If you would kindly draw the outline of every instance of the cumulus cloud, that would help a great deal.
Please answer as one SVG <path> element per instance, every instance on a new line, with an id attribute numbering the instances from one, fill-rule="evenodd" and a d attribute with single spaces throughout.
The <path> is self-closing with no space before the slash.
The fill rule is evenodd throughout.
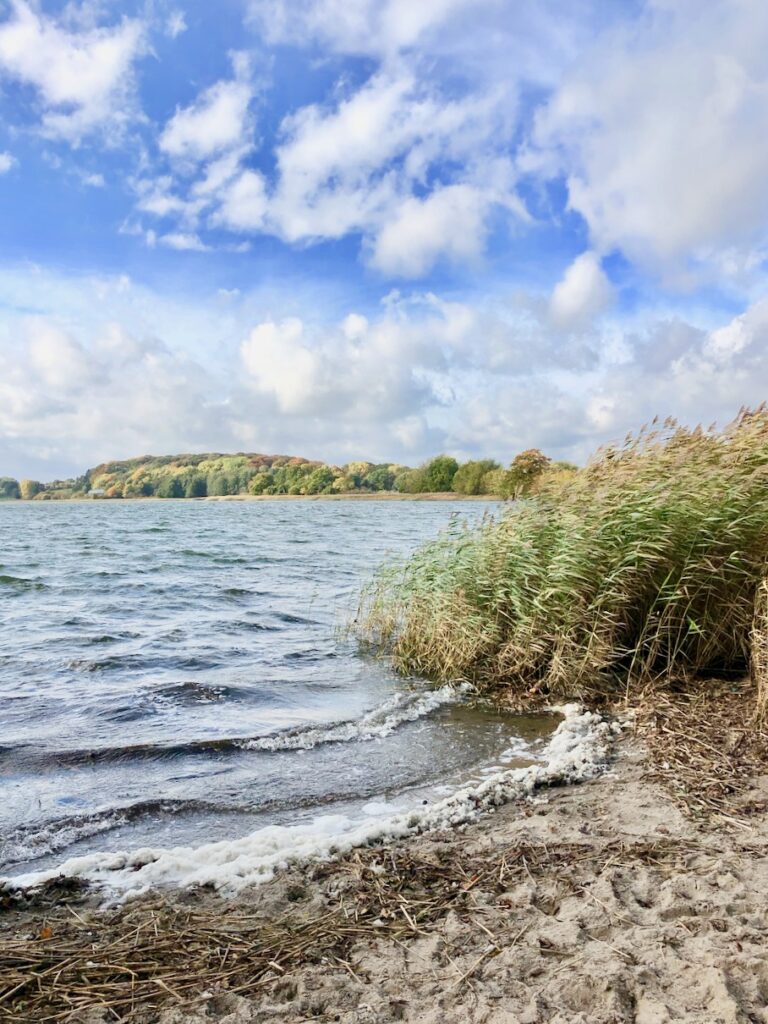
<path id="1" fill-rule="evenodd" d="M 382 227 L 374 241 L 371 262 L 377 268 L 389 274 L 410 277 L 423 276 L 441 255 L 452 259 L 476 261 L 482 252 L 485 235 L 485 222 L 490 200 L 477 189 L 464 185 L 454 185 L 437 190 L 423 200 L 413 197 L 404 200 Z"/>
<path id="2" fill-rule="evenodd" d="M 280 411 L 285 414 L 306 417 L 327 416 L 342 420 L 384 421 L 410 415 L 417 409 L 434 401 L 434 392 L 418 372 L 425 353 L 410 351 L 407 334 L 395 323 L 385 320 L 371 327 L 364 318 L 347 319 L 337 328 L 312 338 L 300 318 L 289 318 L 281 322 L 265 321 L 254 328 L 241 346 L 242 363 L 255 389 L 274 398 Z"/>
<path id="3" fill-rule="evenodd" d="M 133 64 L 143 49 L 144 27 L 140 21 L 126 18 L 112 26 L 71 31 L 59 24 L 54 18 L 45 16 L 24 0 L 12 0 L 10 17 L 0 24 L 0 74 L 36 89 L 42 111 L 41 127 L 44 133 L 76 141 L 99 126 L 113 133 L 121 128 L 132 115 Z"/>
<path id="4" fill-rule="evenodd" d="M 250 85 L 243 81 L 218 81 L 202 93 L 192 105 L 177 110 L 165 127 L 159 139 L 159 148 L 171 157 L 195 160 L 202 160 L 242 143 L 248 122 L 248 109 L 253 95 Z"/>
<path id="5" fill-rule="evenodd" d="M 61 393 L 78 393 L 92 380 L 92 368 L 86 352 L 80 343 L 57 325 L 43 318 L 36 318 L 27 322 L 26 331 L 30 364 L 41 380 L 46 385 L 55 387 Z"/>
<path id="6" fill-rule="evenodd" d="M 263 177 L 257 172 L 244 169 L 222 192 L 218 208 L 212 216 L 212 222 L 239 231 L 258 231 L 263 228 L 268 208 L 268 200 Z"/>
<path id="7" fill-rule="evenodd" d="M 335 238 L 357 232 L 365 238 L 373 267 L 403 276 L 423 276 L 440 257 L 474 259 L 482 251 L 487 220 L 494 206 L 520 215 L 523 209 L 514 195 L 510 161 L 487 152 L 484 161 L 477 157 L 487 149 L 489 135 L 499 147 L 512 127 L 514 98 L 500 94 L 447 98 L 406 72 L 378 74 L 331 106 L 309 105 L 284 120 L 273 188 L 264 188 L 252 171 L 224 189 L 218 220 L 233 230 L 265 230 L 291 242 Z M 446 176 L 460 180 L 427 184 L 432 168 L 448 164 L 456 169 Z"/>
<path id="8" fill-rule="evenodd" d="M 705 327 L 671 315 L 643 323 L 614 317 L 585 336 L 553 330 L 547 296 L 498 297 L 478 303 L 449 300 L 428 292 L 386 295 L 378 312 L 353 309 L 330 321 L 313 313 L 278 318 L 256 313 L 265 303 L 234 289 L 173 304 L 124 278 L 68 281 L 24 270 L 14 277 L 0 276 L 0 300 L 43 294 L 60 312 L 6 323 L 0 343 L 0 461 L 3 471 L 25 474 L 45 463 L 51 478 L 110 457 L 126 457 L 144 451 L 269 449 L 341 461 L 355 456 L 416 462 L 440 449 L 465 457 L 493 455 L 505 461 L 523 447 L 540 446 L 556 457 L 584 458 L 598 443 L 618 438 L 655 414 L 673 414 L 688 422 L 728 420 L 741 404 L 761 401 L 768 372 L 768 305 L 763 301 Z M 208 343 L 213 335 L 220 339 L 215 354 Z"/>
<path id="9" fill-rule="evenodd" d="M 259 29 L 269 41 L 303 43 L 318 40 L 338 51 L 348 53 L 378 54 L 395 52 L 414 45 L 429 31 L 449 19 L 452 14 L 479 3 L 487 6 L 488 0 L 419 0 L 418 4 L 409 0 L 293 0 L 290 4 L 283 0 L 251 0 L 249 10 Z"/>
<path id="10" fill-rule="evenodd" d="M 12 169 L 12 168 L 17 162 L 15 158 L 9 152 L 0 152 L 0 175 L 5 174 Z"/>
<path id="11" fill-rule="evenodd" d="M 501 88 L 477 95 L 450 96 L 405 68 L 376 72 L 359 87 L 341 91 L 330 103 L 309 104 L 286 116 L 280 125 L 273 173 L 266 174 L 247 165 L 253 149 L 249 104 L 253 94 L 241 63 L 235 80 L 211 85 L 191 106 L 177 111 L 159 137 L 159 149 L 175 163 L 170 172 L 137 180 L 138 209 L 159 218 L 178 218 L 185 231 L 205 224 L 240 234 L 272 234 L 290 243 L 312 243 L 359 233 L 371 264 L 382 272 L 411 277 L 423 276 L 439 260 L 477 259 L 483 249 L 487 225 L 496 210 L 507 216 L 525 217 L 525 210 L 514 192 L 515 173 L 503 144 L 515 127 L 515 98 Z"/>
<path id="12" fill-rule="evenodd" d="M 577 329 L 588 325 L 596 315 L 602 312 L 611 301 L 612 289 L 596 255 L 590 251 L 579 255 L 567 269 L 563 278 L 554 288 L 550 303 L 550 314 L 555 325 L 566 330 Z"/>
<path id="13" fill-rule="evenodd" d="M 84 172 L 80 174 L 80 179 L 85 186 L 95 188 L 104 188 L 106 183 L 103 174 L 96 172 Z"/>
<path id="14" fill-rule="evenodd" d="M 5 461 L 14 460 L 21 473 L 32 462 L 41 469 L 47 463 L 53 476 L 62 465 L 78 471 L 104 458 L 162 448 L 193 448 L 214 435 L 233 437 L 226 414 L 212 393 L 212 374 L 179 352 L 173 352 L 155 339 L 136 339 L 118 325 L 105 324 L 89 345 L 76 338 L 50 318 L 39 318 L 28 324 L 20 342 L 0 349 L 0 453 Z"/>
<path id="15" fill-rule="evenodd" d="M 712 262 L 724 268 L 718 256 L 730 248 L 732 264 L 748 261 L 753 250 L 765 247 L 768 223 L 768 66 L 763 58 L 768 42 L 768 7 L 759 0 L 714 0 L 704 5 L 691 0 L 673 3 L 651 2 L 640 16 L 603 35 L 572 68 L 538 117 L 535 132 L 536 149 L 526 157 L 527 165 L 541 173 L 562 174 L 567 180 L 570 206 L 585 218 L 595 247 L 601 252 L 616 247 L 639 264 L 681 285 L 691 282 L 690 274 Z"/>

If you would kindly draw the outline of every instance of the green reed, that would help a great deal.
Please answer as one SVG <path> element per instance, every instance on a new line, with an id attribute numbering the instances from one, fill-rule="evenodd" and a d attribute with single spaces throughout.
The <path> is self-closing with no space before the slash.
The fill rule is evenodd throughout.
<path id="1" fill-rule="evenodd" d="M 383 567 L 363 596 L 357 622 L 359 636 L 374 647 L 390 651 L 399 670 L 442 680 L 464 678 L 487 684 L 505 684 L 527 691 L 570 694 L 665 678 L 689 680 L 704 673 L 744 670 L 754 660 L 756 674 L 762 677 L 768 618 L 768 591 L 762 589 L 768 555 L 768 410 L 745 411 L 725 430 L 686 429 L 671 421 L 646 427 L 619 446 L 601 450 L 585 469 L 571 477 L 543 484 L 536 498 L 518 503 L 472 529 L 457 524 L 404 562 Z"/>

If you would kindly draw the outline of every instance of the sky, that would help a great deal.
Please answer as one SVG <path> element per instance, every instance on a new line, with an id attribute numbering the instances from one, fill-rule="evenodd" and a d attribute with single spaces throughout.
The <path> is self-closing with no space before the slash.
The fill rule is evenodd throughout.
<path id="1" fill-rule="evenodd" d="M 527 446 L 582 463 L 596 446 L 622 438 L 655 416 L 719 425 L 768 396 L 768 11 L 763 0 L 348 0 L 0 0 L 0 474 L 51 480 L 112 458 L 194 451 L 288 453 L 340 463 L 354 458 L 415 464 L 439 452 L 507 461 Z"/>

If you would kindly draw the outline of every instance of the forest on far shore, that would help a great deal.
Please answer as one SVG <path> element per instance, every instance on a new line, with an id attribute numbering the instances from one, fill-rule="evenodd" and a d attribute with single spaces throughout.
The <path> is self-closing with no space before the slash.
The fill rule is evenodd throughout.
<path id="1" fill-rule="evenodd" d="M 258 454 L 195 454 L 143 457 L 100 464 L 76 478 L 46 482 L 0 476 L 0 500 L 47 500 L 81 498 L 101 499 L 158 498 L 198 498 L 241 495 L 308 495 L 392 492 L 412 494 L 452 492 L 467 496 L 519 497 L 535 488 L 542 478 L 557 474 L 572 474 L 578 470 L 570 463 L 553 461 L 537 449 L 529 449 L 516 456 L 506 468 L 493 459 L 473 460 L 461 463 L 449 455 L 439 455 L 414 468 L 403 465 L 360 461 L 337 466 L 294 456 L 273 456 Z"/>

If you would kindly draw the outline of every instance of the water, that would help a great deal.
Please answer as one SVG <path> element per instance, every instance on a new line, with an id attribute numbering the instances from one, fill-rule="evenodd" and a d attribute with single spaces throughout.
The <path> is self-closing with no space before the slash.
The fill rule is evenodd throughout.
<path id="1" fill-rule="evenodd" d="M 552 725 L 549 719 L 505 716 L 452 690 L 431 691 L 424 682 L 397 678 L 383 661 L 361 656 L 354 642 L 337 629 L 352 615 L 361 586 L 385 555 L 405 552 L 445 527 L 457 513 L 474 521 L 489 508 L 482 502 L 180 502 L 134 501 L 122 503 L 1 503 L 0 516 L 0 872 L 6 875 L 53 867 L 63 859 L 88 852 L 203 843 L 242 836 L 269 825 L 298 825 L 341 813 L 352 821 L 414 806 L 499 766 L 534 759 Z"/>

